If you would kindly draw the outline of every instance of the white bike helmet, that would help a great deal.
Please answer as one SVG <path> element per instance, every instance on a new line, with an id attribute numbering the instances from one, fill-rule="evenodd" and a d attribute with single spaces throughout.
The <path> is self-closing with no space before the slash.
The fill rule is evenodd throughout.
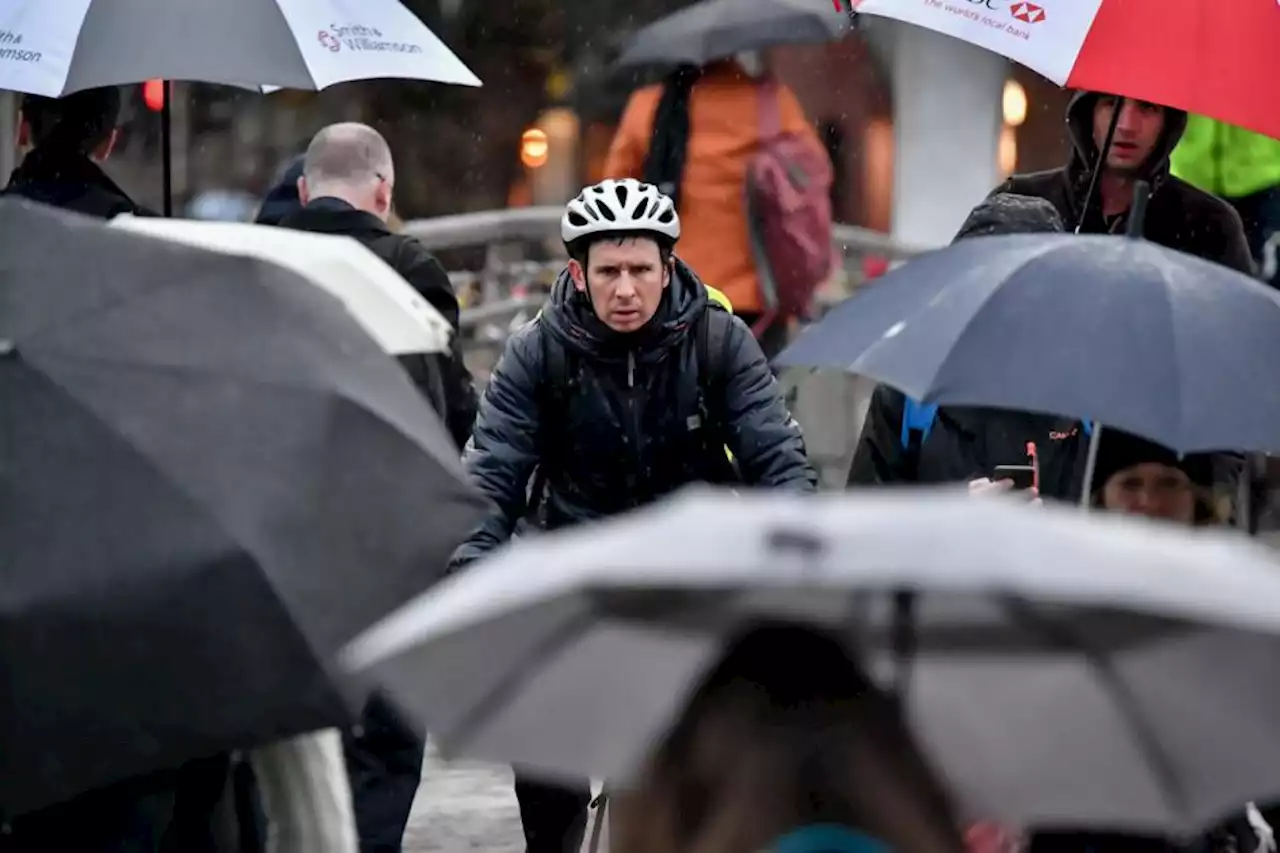
<path id="1" fill-rule="evenodd" d="M 561 221 L 561 238 L 567 246 L 582 238 L 612 232 L 650 232 L 665 237 L 673 243 L 680 237 L 680 222 L 672 199 L 659 191 L 654 185 L 628 178 L 618 180 L 610 179 L 584 189 L 576 198 L 569 202 Z"/>

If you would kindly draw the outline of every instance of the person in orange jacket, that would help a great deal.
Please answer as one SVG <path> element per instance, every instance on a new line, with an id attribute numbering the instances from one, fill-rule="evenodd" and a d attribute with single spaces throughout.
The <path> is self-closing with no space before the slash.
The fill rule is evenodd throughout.
<path id="1" fill-rule="evenodd" d="M 702 68 L 686 66 L 676 71 L 663 83 L 639 88 L 630 98 L 606 159 L 605 178 L 637 178 L 656 185 L 675 200 L 684 228 L 678 255 L 708 282 L 725 293 L 739 315 L 751 327 L 765 309 L 750 243 L 745 199 L 747 166 L 759 148 L 759 87 L 767 77 L 760 55 L 752 53 L 714 62 Z M 777 83 L 781 132 L 807 135 L 819 149 L 823 148 L 792 90 Z M 780 324 L 763 333 L 761 344 L 768 354 L 785 344 L 786 328 Z"/>

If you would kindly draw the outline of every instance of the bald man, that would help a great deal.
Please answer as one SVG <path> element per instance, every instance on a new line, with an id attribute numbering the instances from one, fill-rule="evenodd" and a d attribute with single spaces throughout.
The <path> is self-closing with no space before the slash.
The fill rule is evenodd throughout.
<path id="1" fill-rule="evenodd" d="M 400 274 L 458 330 L 459 305 L 443 266 L 414 238 L 392 232 L 387 223 L 391 215 L 395 173 L 391 152 L 381 134 L 363 124 L 347 123 L 325 127 L 310 141 L 297 184 L 301 208 L 281 218 L 279 226 L 322 233 L 350 236 L 360 241 Z M 407 725 L 381 696 L 375 695 L 365 707 L 360 729 L 345 736 L 346 756 L 362 853 L 400 853 L 403 833 L 420 779 L 423 756 L 423 735 Z M 456 333 L 451 356 L 401 356 L 401 362 L 447 423 L 459 448 L 467 441 L 477 406 L 472 380 L 463 362 Z M 436 576 L 424 576 L 424 589 Z"/>
<path id="2" fill-rule="evenodd" d="M 392 267 L 453 325 L 455 331 L 452 356 L 444 359 L 432 356 L 406 356 L 399 359 L 444 420 L 460 449 L 465 444 L 475 417 L 477 400 L 472 378 L 464 365 L 458 336 L 459 306 L 447 274 L 436 258 L 412 236 L 394 233 L 387 223 L 392 215 L 395 172 L 391 151 L 385 139 L 372 128 L 355 122 L 327 126 L 314 136 L 303 158 L 302 173 L 296 184 L 302 208 L 286 215 L 278 222 L 280 226 L 315 232 L 351 236 L 362 243 Z"/>

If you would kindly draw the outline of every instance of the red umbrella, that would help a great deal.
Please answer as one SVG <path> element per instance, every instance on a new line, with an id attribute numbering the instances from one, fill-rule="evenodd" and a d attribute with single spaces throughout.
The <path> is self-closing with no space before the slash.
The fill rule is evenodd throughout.
<path id="1" fill-rule="evenodd" d="M 1019 62 L 1061 85 L 1072 88 L 1099 91 L 1187 110 L 1280 138 L 1280 2 L 1275 0 L 994 0 L 852 0 L 856 12 L 892 18 L 956 37 Z"/>

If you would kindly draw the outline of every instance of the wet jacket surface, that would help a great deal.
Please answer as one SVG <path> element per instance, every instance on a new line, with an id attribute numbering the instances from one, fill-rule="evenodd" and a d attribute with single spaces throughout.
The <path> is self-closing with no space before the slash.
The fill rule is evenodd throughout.
<path id="1" fill-rule="evenodd" d="M 489 518 L 455 554 L 455 564 L 465 563 L 507 540 L 526 512 L 528 487 L 536 467 L 545 466 L 545 526 L 552 528 L 612 515 L 652 502 L 690 483 L 715 479 L 716 455 L 727 445 L 736 459 L 745 485 L 814 491 L 817 477 L 807 460 L 802 433 L 790 413 L 758 344 L 741 320 L 708 306 L 706 288 L 679 262 L 656 316 L 643 328 L 627 335 L 614 332 L 597 319 L 587 297 L 575 290 L 567 274 L 561 276 L 542 315 L 510 338 L 483 396 L 474 434 L 463 458 L 470 476 L 494 504 Z M 710 322 L 725 324 L 719 336 L 724 379 L 715 399 L 702 400 L 693 328 L 705 311 L 713 311 Z M 550 348 L 563 350 L 572 386 L 553 394 L 548 388 Z"/>

